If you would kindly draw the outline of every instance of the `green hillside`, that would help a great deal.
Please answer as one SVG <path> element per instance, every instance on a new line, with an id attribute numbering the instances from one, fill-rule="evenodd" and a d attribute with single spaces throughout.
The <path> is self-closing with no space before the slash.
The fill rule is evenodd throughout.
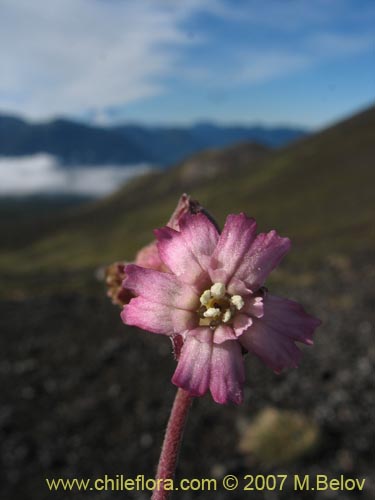
<path id="1" fill-rule="evenodd" d="M 39 224 L 28 222 L 15 228 L 18 238 L 13 248 L 3 248 L 0 253 L 0 268 L 8 287 L 22 272 L 24 281 L 28 275 L 65 272 L 68 281 L 71 272 L 75 277 L 85 269 L 90 270 L 119 259 L 131 259 L 138 248 L 152 238 L 152 229 L 162 225 L 169 217 L 180 194 L 186 190 L 222 222 L 228 212 L 244 211 L 258 220 L 260 230 L 276 229 L 282 234 L 290 237 L 294 245 L 287 264 L 317 264 L 331 254 L 357 256 L 374 250 L 375 236 L 371 228 L 375 213 L 373 199 L 375 144 L 375 109 L 369 109 L 320 133 L 278 151 L 252 154 L 243 145 L 220 152 L 206 152 L 190 159 L 167 172 L 151 174 L 133 181 L 114 195 L 100 202 L 78 208 Z M 210 177 L 205 174 L 205 167 L 216 161 L 215 175 Z M 187 175 L 192 163 L 195 163 L 194 176 Z"/>

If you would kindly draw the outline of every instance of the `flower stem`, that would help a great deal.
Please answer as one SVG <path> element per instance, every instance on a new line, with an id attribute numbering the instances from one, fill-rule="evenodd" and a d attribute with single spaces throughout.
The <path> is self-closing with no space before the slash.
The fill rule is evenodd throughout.
<path id="1" fill-rule="evenodd" d="M 156 487 L 153 493 L 151 500 L 168 500 L 170 491 L 164 489 L 163 484 L 165 479 L 173 479 L 178 459 L 179 451 L 185 425 L 189 409 L 191 405 L 193 398 L 189 393 L 179 388 L 176 395 L 172 408 L 167 427 L 159 460 L 156 477 Z"/>

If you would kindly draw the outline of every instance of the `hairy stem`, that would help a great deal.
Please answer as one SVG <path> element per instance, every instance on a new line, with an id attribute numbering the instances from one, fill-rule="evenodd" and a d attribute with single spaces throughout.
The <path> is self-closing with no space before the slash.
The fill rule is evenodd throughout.
<path id="1" fill-rule="evenodd" d="M 169 419 L 164 439 L 156 475 L 156 487 L 152 496 L 152 500 L 167 500 L 170 495 L 170 491 L 163 486 L 164 480 L 169 479 L 173 479 L 177 464 L 180 446 L 187 417 L 193 398 L 185 390 L 178 388 Z M 168 482 L 164 485 L 168 488 Z"/>

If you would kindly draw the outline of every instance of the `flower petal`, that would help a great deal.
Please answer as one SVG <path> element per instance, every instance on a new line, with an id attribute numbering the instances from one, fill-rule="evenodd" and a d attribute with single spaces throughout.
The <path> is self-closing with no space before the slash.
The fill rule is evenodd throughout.
<path id="1" fill-rule="evenodd" d="M 253 321 L 252 318 L 246 314 L 237 314 L 234 319 L 233 323 L 233 327 L 237 338 L 238 337 L 240 336 L 252 325 Z"/>
<path id="2" fill-rule="evenodd" d="M 182 194 L 175 209 L 170 218 L 167 224 L 167 226 L 178 231 L 181 218 L 188 212 L 191 210 L 191 206 L 194 206 L 197 202 L 192 201 L 189 195 L 185 194 Z"/>
<path id="3" fill-rule="evenodd" d="M 227 341 L 219 345 L 215 344 L 212 351 L 211 364 L 210 389 L 213 398 L 217 403 L 224 404 L 230 402 L 237 404 L 242 403 L 243 397 L 243 393 L 242 389 L 245 378 L 244 371 L 244 367 L 240 344 L 237 342 Z"/>
<path id="4" fill-rule="evenodd" d="M 167 269 L 165 265 L 161 260 L 159 254 L 156 241 L 154 241 L 147 245 L 137 252 L 135 260 L 135 264 L 141 267 L 152 269 L 165 272 Z"/>
<path id="5" fill-rule="evenodd" d="M 292 339 L 279 334 L 270 328 L 261 320 L 254 319 L 253 325 L 239 338 L 241 345 L 247 350 L 252 352 L 258 356 L 263 362 L 277 373 L 279 373 L 285 368 L 294 368 L 298 366 L 302 353 L 296 346 Z"/>
<path id="6" fill-rule="evenodd" d="M 190 286 L 182 283 L 172 274 L 159 272 L 151 269 L 146 269 L 132 264 L 126 266 L 125 271 L 126 277 L 123 283 L 124 288 L 129 289 L 135 294 L 143 297 L 153 302 L 166 305 L 166 306 L 195 311 L 199 304 L 199 298 Z"/>
<path id="7" fill-rule="evenodd" d="M 210 257 L 213 252 L 219 237 L 217 230 L 213 223 L 202 213 L 194 214 L 187 213 L 180 219 L 180 232 L 167 227 L 161 229 L 155 230 L 155 234 L 158 240 L 158 248 L 161 259 L 167 265 L 169 269 L 185 283 L 196 285 L 208 282 L 207 268 Z"/>
<path id="8" fill-rule="evenodd" d="M 197 327 L 197 315 L 193 312 L 168 306 L 153 302 L 143 297 L 138 297 L 133 299 L 122 309 L 121 318 L 125 324 L 136 326 L 140 328 L 154 333 L 170 335 L 183 332 L 185 330 Z"/>
<path id="9" fill-rule="evenodd" d="M 321 324 L 320 320 L 306 313 L 303 307 L 299 304 L 291 300 L 267 294 L 264 300 L 264 315 L 263 320 L 268 326 L 282 335 L 288 336 L 296 341 L 311 345 L 313 344 L 313 335 L 316 328 Z"/>
<path id="10" fill-rule="evenodd" d="M 213 332 L 212 332 L 211 328 L 210 328 L 206 326 L 199 326 L 199 327 L 192 329 L 189 331 L 185 332 L 184 336 L 184 340 L 185 339 L 190 336 L 194 336 L 195 338 L 201 342 L 207 342 L 212 343 Z"/>
<path id="11" fill-rule="evenodd" d="M 252 290 L 241 280 L 237 279 L 236 277 L 232 277 L 229 284 L 228 284 L 227 289 L 228 293 L 232 295 L 240 295 L 243 297 L 253 294 Z M 216 273 L 218 271 L 215 271 L 215 275 Z M 227 281 L 228 282 L 228 278 Z"/>
<path id="12" fill-rule="evenodd" d="M 263 284 L 268 275 L 278 264 L 286 253 L 289 251 L 291 244 L 289 239 L 280 237 L 274 230 L 267 233 L 260 233 L 253 242 L 248 252 L 243 257 L 241 262 L 234 273 L 234 277 L 242 281 L 253 291 L 258 290 Z M 228 290 L 231 294 L 231 283 L 228 283 Z"/>
<path id="13" fill-rule="evenodd" d="M 260 319 L 255 319 L 253 324 L 239 339 L 242 345 L 249 351 L 253 352 L 266 364 L 271 367 L 274 371 L 279 372 L 284 368 L 292 367 L 296 367 L 300 360 L 302 353 L 295 344 L 295 341 L 302 342 L 306 344 L 312 344 L 312 336 L 314 331 L 320 323 L 320 321 L 307 314 L 301 306 L 295 302 L 269 295 L 264 298 L 264 316 Z"/>
<path id="14" fill-rule="evenodd" d="M 212 340 L 212 333 L 210 329 L 201 327 L 196 337 L 193 332 L 189 332 L 183 345 L 177 367 L 172 378 L 173 383 L 187 391 L 194 396 L 203 396 L 207 391 L 209 386 L 210 374 L 210 363 L 213 345 Z M 199 340 L 204 338 L 205 341 Z"/>
<path id="15" fill-rule="evenodd" d="M 193 214 L 187 213 L 180 219 L 180 231 L 187 244 L 191 249 L 197 260 L 205 270 L 206 260 L 207 262 L 206 256 L 212 257 L 211 256 L 214 251 L 219 239 L 219 235 L 218 231 L 213 223 L 204 213 Z"/>
<path id="16" fill-rule="evenodd" d="M 260 318 L 264 316 L 264 302 L 263 304 L 264 298 L 261 296 L 251 296 L 245 298 L 245 303 L 243 309 L 240 311 L 246 313 L 254 317 Z"/>
<path id="17" fill-rule="evenodd" d="M 181 233 L 168 227 L 164 227 L 153 231 L 158 241 L 158 250 L 161 259 L 165 264 L 182 282 L 194 285 L 202 275 L 203 271 L 199 263 L 189 247 L 186 243 Z"/>
<path id="18" fill-rule="evenodd" d="M 213 281 L 217 280 L 217 274 L 224 270 L 226 276 L 225 285 L 234 274 L 255 238 L 256 234 L 256 222 L 253 218 L 248 218 L 244 213 L 237 215 L 232 214 L 227 217 L 223 230 L 215 250 L 212 256 L 211 263 L 210 275 Z"/>
<path id="19" fill-rule="evenodd" d="M 216 327 L 214 334 L 213 340 L 215 344 L 220 344 L 228 340 L 237 340 L 237 338 L 234 331 L 232 327 L 225 325 L 220 325 Z"/>

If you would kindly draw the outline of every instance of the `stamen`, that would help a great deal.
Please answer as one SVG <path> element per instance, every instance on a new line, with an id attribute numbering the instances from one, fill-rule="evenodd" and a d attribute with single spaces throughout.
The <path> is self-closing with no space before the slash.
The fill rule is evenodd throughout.
<path id="1" fill-rule="evenodd" d="M 227 309 L 224 313 L 222 321 L 225 323 L 226 323 L 231 319 L 232 315 L 231 311 L 229 310 L 231 309 Z"/>
<path id="2" fill-rule="evenodd" d="M 244 305 L 244 301 L 242 297 L 239 295 L 233 295 L 230 300 L 231 300 L 231 303 L 235 306 L 237 310 L 241 310 L 242 309 Z"/>
<path id="3" fill-rule="evenodd" d="M 210 290 L 213 297 L 219 299 L 224 298 L 226 293 L 226 288 L 224 284 L 222 283 L 216 283 L 212 285 Z"/>
<path id="4" fill-rule="evenodd" d="M 211 308 L 207 309 L 203 314 L 203 316 L 207 318 L 213 318 L 217 317 L 221 315 L 221 313 L 220 309 L 216 308 Z"/>
<path id="5" fill-rule="evenodd" d="M 218 282 L 215 283 L 208 289 L 203 292 L 200 297 L 200 306 L 197 312 L 200 318 L 199 323 L 200 326 L 208 326 L 211 328 L 215 328 L 221 324 L 230 324 L 237 313 L 240 310 L 244 307 L 244 299 L 239 295 L 230 296 L 227 292 L 226 287 L 223 283 Z"/>
<path id="6" fill-rule="evenodd" d="M 200 303 L 203 305 L 207 305 L 209 302 L 211 298 L 211 294 L 210 290 L 205 290 L 200 297 Z"/>

